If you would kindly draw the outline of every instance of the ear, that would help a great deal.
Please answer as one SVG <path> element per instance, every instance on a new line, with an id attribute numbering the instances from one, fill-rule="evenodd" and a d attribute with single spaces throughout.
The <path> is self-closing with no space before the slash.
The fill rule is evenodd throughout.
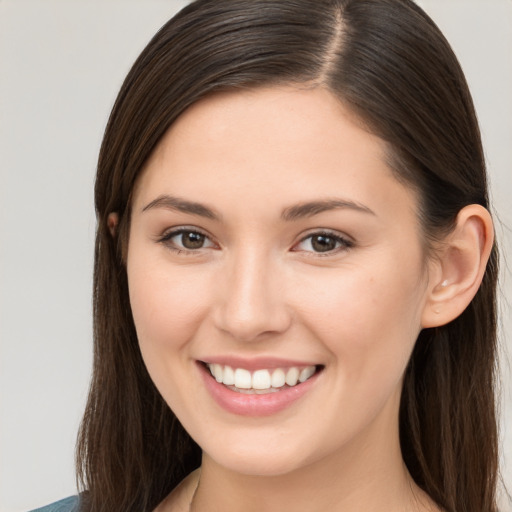
<path id="1" fill-rule="evenodd" d="M 467 307 L 477 292 L 482 281 L 486 266 L 494 241 L 494 235 L 492 219 L 488 211 L 480 205 L 472 204 L 462 209 L 457 216 L 456 225 L 452 232 L 441 242 L 441 247 L 433 266 L 430 270 L 426 304 L 422 316 L 422 327 L 438 327 L 446 324 L 458 317 Z"/>
<path id="2" fill-rule="evenodd" d="M 115 238 L 119 221 L 119 217 L 117 213 L 115 212 L 111 212 L 108 216 L 107 221 L 107 225 L 109 230 L 112 237 L 113 238 Z"/>

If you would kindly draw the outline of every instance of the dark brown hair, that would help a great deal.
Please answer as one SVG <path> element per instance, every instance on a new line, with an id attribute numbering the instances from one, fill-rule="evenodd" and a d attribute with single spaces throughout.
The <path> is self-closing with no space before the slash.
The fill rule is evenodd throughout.
<path id="1" fill-rule="evenodd" d="M 159 31 L 140 55 L 126 78 L 109 119 L 99 157 L 95 196 L 98 223 L 95 253 L 94 292 L 94 368 L 89 397 L 78 440 L 77 453 L 77 476 L 84 490 L 83 509 L 93 511 L 150 511 L 200 462 L 200 450 L 179 423 L 154 386 L 141 357 L 129 303 L 126 269 L 122 258 L 128 242 L 131 191 L 145 163 L 168 128 L 186 108 L 204 96 L 219 91 L 282 84 L 303 84 L 327 88 L 355 113 L 368 129 L 388 143 L 390 164 L 398 178 L 418 190 L 426 246 L 452 228 L 458 211 L 473 202 L 488 208 L 486 172 L 478 125 L 466 81 L 450 46 L 431 19 L 411 0 L 199 0 L 184 8 Z M 422 330 L 405 373 L 400 410 L 400 436 L 403 458 L 415 482 L 448 512 L 492 512 L 496 510 L 497 446 L 494 389 L 495 384 L 497 248 L 493 249 L 481 287 L 471 303 L 461 316 L 446 326 Z M 111 238 L 107 226 L 108 213 L 118 212 L 120 220 L 117 236 Z"/>

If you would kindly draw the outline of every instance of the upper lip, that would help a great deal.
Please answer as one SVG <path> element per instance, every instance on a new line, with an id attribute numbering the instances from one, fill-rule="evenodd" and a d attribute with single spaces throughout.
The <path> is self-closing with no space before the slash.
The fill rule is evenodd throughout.
<path id="1" fill-rule="evenodd" d="M 204 357 L 198 361 L 208 364 L 215 364 L 226 365 L 235 368 L 241 368 L 253 371 L 260 369 L 270 369 L 296 367 L 319 366 L 317 362 L 298 360 L 268 356 L 245 358 L 232 355 Z"/>

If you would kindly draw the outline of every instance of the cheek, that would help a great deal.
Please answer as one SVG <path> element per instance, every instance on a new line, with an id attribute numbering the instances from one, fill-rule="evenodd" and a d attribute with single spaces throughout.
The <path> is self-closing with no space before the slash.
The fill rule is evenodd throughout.
<path id="1" fill-rule="evenodd" d="M 192 352 L 193 344 L 189 342 L 195 337 L 204 317 L 205 305 L 208 301 L 206 293 L 208 289 L 204 282 L 204 276 L 178 268 L 173 269 L 161 261 L 140 258 L 141 266 L 135 256 L 128 266 L 128 277 L 130 301 L 141 354 L 151 379 L 168 405 L 180 419 L 187 421 L 191 412 L 187 400 L 187 396 L 196 396 L 198 383 L 190 380 L 190 375 L 194 368 L 195 362 Z M 182 393 L 186 382 L 187 394 Z"/>
<path id="2" fill-rule="evenodd" d="M 402 378 L 420 329 L 421 296 L 417 272 L 411 272 L 407 275 L 389 268 L 384 274 L 377 269 L 372 273 L 367 266 L 366 271 L 359 272 L 353 269 L 345 275 L 339 274 L 338 278 L 331 277 L 322 281 L 318 279 L 306 283 L 311 293 L 302 295 L 301 318 L 308 331 L 328 350 L 329 356 L 326 369 L 329 376 L 331 402 L 324 417 L 330 419 L 332 439 L 349 439 L 364 425 L 368 425 L 390 404 L 388 417 L 390 424 L 394 424 L 402 383 Z"/>
<path id="3" fill-rule="evenodd" d="M 198 272 L 188 272 L 184 269 L 170 266 L 157 260 L 145 259 L 134 256 L 128 263 L 128 278 L 130 301 L 140 348 L 148 370 L 158 387 L 159 375 L 174 375 L 169 370 L 180 363 L 190 359 L 188 343 L 196 333 L 204 315 L 205 305 L 208 301 L 208 287 L 205 282 L 205 276 Z"/>
<path id="4" fill-rule="evenodd" d="M 342 365 L 344 378 L 359 378 L 365 375 L 380 375 L 385 371 L 393 371 L 395 381 L 399 378 L 405 367 L 419 332 L 422 306 L 421 277 L 420 269 L 401 265 L 399 260 L 389 257 L 378 259 L 380 265 L 352 268 L 327 274 L 323 277 L 305 280 L 298 289 L 309 291 L 302 294 L 299 307 L 303 321 L 330 351 L 333 363 Z"/>

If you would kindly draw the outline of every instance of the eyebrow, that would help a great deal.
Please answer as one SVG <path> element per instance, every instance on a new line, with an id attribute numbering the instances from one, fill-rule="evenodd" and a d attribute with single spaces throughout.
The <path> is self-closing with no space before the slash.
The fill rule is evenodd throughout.
<path id="1" fill-rule="evenodd" d="M 302 218 L 311 217 L 326 211 L 337 209 L 348 209 L 372 215 L 376 215 L 372 210 L 365 205 L 348 200 L 333 198 L 328 199 L 306 202 L 285 208 L 281 214 L 281 218 L 286 221 L 294 221 Z M 146 205 L 141 211 L 144 212 L 156 208 L 162 208 L 181 212 L 196 215 L 217 221 L 221 220 L 221 215 L 209 207 L 203 204 L 168 195 L 161 195 Z"/>
<path id="2" fill-rule="evenodd" d="M 156 208 L 162 208 L 200 216 L 213 220 L 219 221 L 222 217 L 212 209 L 203 204 L 168 195 L 161 195 L 152 201 L 143 208 L 141 212 Z"/>
<path id="3" fill-rule="evenodd" d="M 322 200 L 307 202 L 292 206 L 287 208 L 283 211 L 281 216 L 284 221 L 293 221 L 301 218 L 310 217 L 322 213 L 322 212 L 337 209 L 348 209 L 376 216 L 375 212 L 366 206 L 362 204 L 347 200 L 335 198 Z"/>

